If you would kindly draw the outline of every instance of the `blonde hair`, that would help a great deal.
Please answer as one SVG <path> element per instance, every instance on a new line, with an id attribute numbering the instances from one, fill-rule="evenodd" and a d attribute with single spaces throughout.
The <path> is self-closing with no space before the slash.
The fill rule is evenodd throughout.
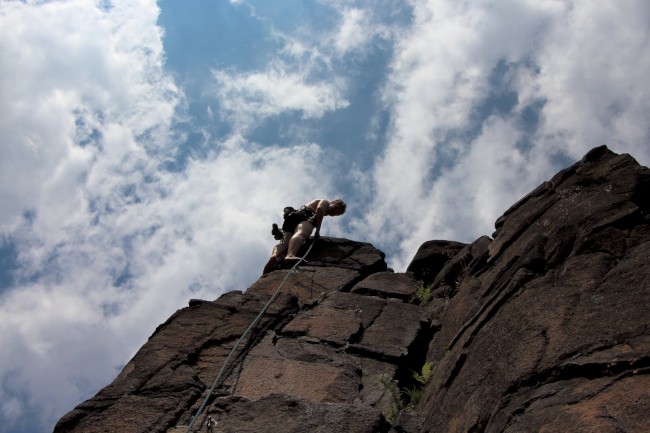
<path id="1" fill-rule="evenodd" d="M 341 214 L 345 213 L 347 205 L 346 204 L 346 203 L 342 200 L 338 198 L 333 200 L 330 203 L 330 208 L 340 209 L 341 213 Z"/>

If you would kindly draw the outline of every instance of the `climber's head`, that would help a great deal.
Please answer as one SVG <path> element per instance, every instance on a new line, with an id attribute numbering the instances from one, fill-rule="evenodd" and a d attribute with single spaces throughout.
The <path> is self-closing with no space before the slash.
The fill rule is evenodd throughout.
<path id="1" fill-rule="evenodd" d="M 328 215 L 333 216 L 338 216 L 344 214 L 347 206 L 345 202 L 344 202 L 340 199 L 335 199 L 330 202 L 328 211 Z"/>

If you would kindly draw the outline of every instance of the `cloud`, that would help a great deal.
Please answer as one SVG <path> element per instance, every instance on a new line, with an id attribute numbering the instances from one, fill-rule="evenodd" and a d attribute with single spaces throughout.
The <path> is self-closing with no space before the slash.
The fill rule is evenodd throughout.
<path id="1" fill-rule="evenodd" d="M 112 210 L 128 207 L 134 195 L 150 193 L 142 179 L 157 177 L 153 154 L 162 159 L 171 151 L 167 133 L 179 94 L 172 80 L 163 73 L 161 34 L 155 24 L 158 10 L 152 2 L 113 2 L 112 7 L 101 9 L 87 1 L 39 3 L 5 2 L 0 5 L 0 51 L 13 61 L 0 65 L 0 130 L 4 140 L 0 152 L 0 228 L 3 238 L 15 245 L 18 253 L 13 286 L 4 288 L 0 301 L 1 316 L 0 339 L 3 350 L 1 366 L 1 431 L 19 431 L 45 428 L 77 402 L 106 382 L 137 343 L 114 331 L 119 321 L 109 314 L 112 305 L 126 306 L 138 297 L 114 286 L 114 275 L 126 266 L 130 252 L 121 245 L 124 228 L 104 224 Z M 131 195 L 123 193 L 136 184 Z"/>
<path id="2" fill-rule="evenodd" d="M 338 20 L 336 25 L 329 34 L 320 37 L 322 49 L 336 60 L 344 59 L 355 63 L 356 58 L 365 56 L 379 46 L 388 45 L 403 31 L 407 21 L 404 17 L 408 16 L 410 6 L 404 2 L 397 2 L 390 0 L 379 0 L 372 2 L 355 2 L 355 7 L 350 6 L 350 2 L 331 1 L 325 2 L 337 15 Z"/>
<path id="3" fill-rule="evenodd" d="M 1 70 L 3 93 L 0 124 L 6 144 L 2 148 L 0 177 L 3 185 L 13 185 L 3 190 L 0 220 L 5 228 L 16 227 L 25 209 L 37 207 L 34 196 L 48 203 L 48 219 L 36 219 L 37 225 L 48 220 L 59 226 L 63 225 L 61 219 L 53 218 L 53 212 L 70 221 L 69 208 L 79 208 L 82 192 L 70 193 L 80 185 L 78 179 L 89 173 L 99 153 L 103 151 L 102 158 L 114 167 L 143 143 L 129 145 L 138 135 L 147 133 L 153 137 L 164 136 L 166 124 L 159 119 L 169 116 L 174 107 L 176 90 L 172 82 L 160 74 L 161 48 L 159 31 L 150 24 L 156 20 L 147 9 L 156 10 L 142 5 L 116 6 L 108 14 L 96 8 L 89 2 L 52 2 L 35 6 L 12 2 L 3 4 L 2 50 L 13 62 L 3 62 Z M 123 128 L 133 137 L 119 136 L 124 143 L 117 147 L 102 143 L 101 137 L 109 129 L 114 134 L 118 128 Z"/>
<path id="4" fill-rule="evenodd" d="M 373 35 L 368 31 L 369 21 L 365 10 L 352 8 L 345 11 L 342 18 L 340 28 L 335 40 L 335 45 L 338 51 L 342 53 L 348 52 L 365 45 Z"/>
<path id="5" fill-rule="evenodd" d="M 301 120 L 318 120 L 330 113 L 349 107 L 350 103 L 348 96 L 355 91 L 349 88 L 357 73 L 355 63 L 373 51 L 373 42 L 383 43 L 390 40 L 400 27 L 395 20 L 395 16 L 401 13 L 402 5 L 390 0 L 354 8 L 340 2 L 324 2 L 318 5 L 318 15 L 304 7 L 290 8 L 288 23 L 277 17 L 275 8 L 243 2 L 262 27 L 272 29 L 270 39 L 279 45 L 279 49 L 263 67 L 244 71 L 233 68 L 216 68 L 211 71 L 216 82 L 209 92 L 218 100 L 222 116 L 237 126 L 239 131 L 245 131 L 265 120 L 286 114 L 299 113 Z M 303 21 L 307 23 L 296 26 L 295 21 Z"/>
<path id="6" fill-rule="evenodd" d="M 369 238 L 384 238 L 398 269 L 405 267 L 423 240 L 440 238 L 470 241 L 483 234 L 490 234 L 493 222 L 513 201 L 594 146 L 607 143 L 616 151 L 629 151 L 648 162 L 648 130 L 643 120 L 648 114 L 648 81 L 642 78 L 650 69 L 647 47 L 648 6 L 640 2 L 535 2 L 529 1 L 483 2 L 414 2 L 413 26 L 398 39 L 383 100 L 391 119 L 386 148 L 374 167 L 375 198 L 369 205 L 368 216 L 355 223 L 358 230 L 369 230 Z M 508 107 L 506 96 L 513 101 Z"/>
<path id="7" fill-rule="evenodd" d="M 307 74 L 299 72 L 288 72 L 283 65 L 271 65 L 268 70 L 259 72 L 239 73 L 230 73 L 220 70 L 214 70 L 213 74 L 216 81 L 216 95 L 226 116 L 239 124 L 248 124 L 254 121 L 288 112 L 301 112 L 303 119 L 310 119 L 322 117 L 326 112 L 346 107 L 349 103 L 344 97 L 336 82 L 328 82 L 324 80 L 314 81 L 310 80 Z"/>
<path id="8" fill-rule="evenodd" d="M 544 43 L 536 54 L 535 61 L 539 67 L 539 71 L 523 78 L 527 98 L 542 98 L 545 102 L 543 113 L 544 124 L 539 138 L 559 147 L 563 147 L 572 158 L 579 158 L 587 147 L 606 143 L 621 151 L 630 152 L 648 163 L 650 155 L 647 144 L 650 136 L 647 120 L 650 113 L 650 103 L 646 96 L 650 89 L 650 85 L 645 77 L 650 69 L 650 53 L 647 48 L 650 38 L 648 34 L 648 23 L 650 19 L 650 6 L 646 2 L 629 0 L 622 2 L 603 2 L 596 4 L 586 1 L 575 1 L 565 12 L 564 19 L 555 21 L 544 38 Z"/>

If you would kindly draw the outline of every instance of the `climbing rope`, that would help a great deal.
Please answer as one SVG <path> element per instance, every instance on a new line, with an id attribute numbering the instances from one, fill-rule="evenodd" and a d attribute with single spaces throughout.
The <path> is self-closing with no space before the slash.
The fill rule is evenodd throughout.
<path id="1" fill-rule="evenodd" d="M 240 344 L 248 333 L 255 326 L 278 295 L 280 290 L 289 276 L 302 261 L 304 261 L 307 256 L 316 242 L 316 239 L 314 239 L 307 251 L 293 266 L 286 275 L 272 296 L 257 316 L 245 331 L 231 350 L 226 358 L 218 375 L 215 379 L 209 391 L 202 404 L 193 418 L 186 431 L 186 433 L 190 433 L 194 424 L 204 410 L 207 403 L 223 374 L 230 359 Z"/>

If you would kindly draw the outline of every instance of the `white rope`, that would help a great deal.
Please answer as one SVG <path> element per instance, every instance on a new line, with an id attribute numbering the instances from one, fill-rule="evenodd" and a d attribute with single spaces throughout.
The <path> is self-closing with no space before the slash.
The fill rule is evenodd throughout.
<path id="1" fill-rule="evenodd" d="M 299 259 L 288 272 L 270 299 L 239 339 L 236 344 L 231 350 L 222 367 L 218 375 L 214 381 L 208 393 L 199 409 L 186 430 L 186 433 L 190 433 L 191 430 L 194 424 L 204 410 L 207 403 L 223 374 L 230 359 L 239 345 L 248 333 L 257 323 L 278 295 L 281 288 L 284 284 L 289 276 L 295 269 L 305 258 L 310 252 L 316 241 L 315 238 L 304 256 Z"/>

